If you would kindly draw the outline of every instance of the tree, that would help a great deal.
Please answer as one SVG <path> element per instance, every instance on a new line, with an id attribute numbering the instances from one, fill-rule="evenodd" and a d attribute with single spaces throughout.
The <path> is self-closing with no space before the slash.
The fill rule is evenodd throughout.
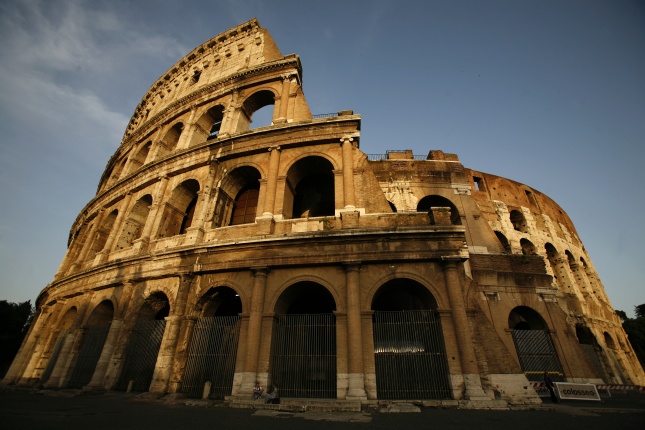
<path id="1" fill-rule="evenodd" d="M 22 342 L 27 332 L 35 311 L 30 301 L 19 303 L 13 303 L 2 300 L 0 302 L 0 378 L 4 376 L 19 349 Z"/>
<path id="2" fill-rule="evenodd" d="M 618 310 L 616 311 L 617 315 L 621 318 L 623 327 L 636 354 L 643 368 L 645 368 L 645 304 L 635 306 L 635 312 L 636 318 L 628 318 L 625 312 Z"/>

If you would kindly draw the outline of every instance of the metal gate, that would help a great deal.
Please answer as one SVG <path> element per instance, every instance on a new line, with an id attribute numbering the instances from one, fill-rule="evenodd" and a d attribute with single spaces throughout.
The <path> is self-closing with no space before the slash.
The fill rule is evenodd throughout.
<path id="1" fill-rule="evenodd" d="M 194 328 L 181 390 L 191 398 L 202 398 L 205 382 L 211 382 L 210 399 L 222 399 L 226 396 L 231 394 L 235 367 L 240 327 L 240 316 L 220 316 L 199 318 L 196 323 Z"/>
<path id="2" fill-rule="evenodd" d="M 279 316 L 274 319 L 273 336 L 271 358 L 271 381 L 278 386 L 282 397 L 317 398 L 337 398 L 336 341 L 336 329 L 335 318 L 333 314 L 291 314 Z"/>
<path id="3" fill-rule="evenodd" d="M 447 399 L 451 398 L 448 364 L 439 316 L 437 311 L 375 311 L 373 319 L 373 325 L 377 395 L 379 399 Z"/>
<path id="4" fill-rule="evenodd" d="M 131 332 L 126 351 L 123 368 L 116 389 L 124 391 L 128 389 L 128 384 L 132 381 L 131 391 L 142 392 L 148 391 L 153 375 L 166 323 L 164 320 L 139 321 Z"/>
<path id="5" fill-rule="evenodd" d="M 46 383 L 49 379 L 57 362 L 66 337 L 70 330 L 68 329 L 62 331 L 59 335 L 48 362 L 41 376 L 40 383 L 42 384 Z"/>
<path id="6" fill-rule="evenodd" d="M 512 335 L 522 371 L 526 376 L 529 381 L 542 381 L 544 372 L 547 372 L 553 381 L 564 381 L 564 375 L 551 338 L 548 332 L 541 330 L 513 330 Z"/>
<path id="7" fill-rule="evenodd" d="M 110 327 L 110 323 L 100 325 L 87 327 L 83 330 L 83 334 L 77 355 L 77 359 L 68 384 L 68 388 L 81 388 L 90 382 L 101 354 Z"/>

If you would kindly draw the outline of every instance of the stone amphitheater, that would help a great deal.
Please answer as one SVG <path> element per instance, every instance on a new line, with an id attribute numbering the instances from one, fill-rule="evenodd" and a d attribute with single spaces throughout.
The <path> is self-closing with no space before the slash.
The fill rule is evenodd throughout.
<path id="1" fill-rule="evenodd" d="M 303 95 L 301 62 L 297 55 L 282 55 L 266 29 L 253 19 L 214 37 L 188 53 L 150 87 L 135 110 L 121 142 L 102 175 L 95 197 L 82 209 L 70 231 L 68 249 L 55 277 L 37 298 L 37 316 L 3 383 L 8 385 L 143 392 L 235 401 L 251 398 L 254 384 L 279 387 L 281 397 L 369 402 L 376 400 L 467 400 L 529 404 L 541 402 L 533 386 L 547 373 L 553 380 L 580 383 L 645 385 L 645 375 L 571 219 L 553 200 L 530 186 L 462 166 L 457 155 L 432 149 L 421 157 L 404 148 L 373 156 L 361 151 L 361 117 L 350 110 L 313 116 Z M 255 127 L 253 117 L 260 110 L 272 112 L 270 125 Z"/>

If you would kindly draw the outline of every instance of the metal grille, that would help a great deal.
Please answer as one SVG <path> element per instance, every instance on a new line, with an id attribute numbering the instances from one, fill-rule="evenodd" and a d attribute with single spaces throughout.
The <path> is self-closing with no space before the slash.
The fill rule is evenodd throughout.
<path id="1" fill-rule="evenodd" d="M 598 354 L 593 344 L 580 344 L 593 366 L 598 376 L 603 379 L 606 383 L 608 380 L 607 376 L 603 367 L 598 357 Z"/>
<path id="2" fill-rule="evenodd" d="M 40 380 L 41 384 L 46 383 L 49 379 L 52 373 L 58 359 L 66 337 L 69 332 L 68 328 L 60 333 L 52 352 L 49 360 L 44 370 Z"/>
<path id="3" fill-rule="evenodd" d="M 439 317 L 436 311 L 378 311 L 374 313 L 373 324 L 377 394 L 379 399 L 447 399 L 451 397 L 448 365 Z"/>
<path id="4" fill-rule="evenodd" d="M 148 391 L 152 379 L 159 350 L 164 332 L 166 321 L 164 320 L 139 321 L 130 334 L 129 342 L 126 351 L 124 365 L 116 389 L 119 390 L 127 390 L 130 381 L 133 381 L 131 391 L 143 392 Z"/>
<path id="5" fill-rule="evenodd" d="M 211 382 L 210 399 L 222 399 L 226 396 L 231 394 L 232 389 L 240 326 L 240 316 L 221 316 L 220 317 L 198 318 L 193 331 L 186 368 L 182 385 L 182 392 L 193 398 L 202 398 L 205 382 Z"/>
<path id="6" fill-rule="evenodd" d="M 77 360 L 71 375 L 68 385 L 71 388 L 81 388 L 90 382 L 101 353 L 109 330 L 110 324 L 92 326 L 84 329 L 81 341 L 77 355 Z"/>
<path id="7" fill-rule="evenodd" d="M 271 381 L 278 386 L 282 397 L 317 398 L 337 398 L 336 343 L 336 329 L 335 318 L 333 314 L 295 314 L 276 317 L 274 323 L 271 362 Z"/>
<path id="8" fill-rule="evenodd" d="M 557 357 L 553 343 L 548 332 L 541 330 L 513 330 L 512 334 L 518 356 L 522 370 L 529 381 L 542 381 L 544 372 L 547 372 L 553 381 L 565 381 L 561 366 Z"/>

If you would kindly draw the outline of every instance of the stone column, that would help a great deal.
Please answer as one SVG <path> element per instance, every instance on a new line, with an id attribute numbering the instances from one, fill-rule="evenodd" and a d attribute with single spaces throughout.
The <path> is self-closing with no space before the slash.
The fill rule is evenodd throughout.
<path id="1" fill-rule="evenodd" d="M 353 162 L 352 151 L 353 153 L 353 139 L 350 137 L 345 137 L 341 139 L 342 144 L 343 178 L 343 189 L 344 205 L 345 209 L 355 209 L 355 194 L 354 185 Z"/>
<path id="2" fill-rule="evenodd" d="M 155 367 L 151 384 L 149 391 L 152 392 L 164 393 L 168 386 L 169 380 L 171 376 L 181 325 L 184 318 L 185 309 L 188 297 L 194 276 L 189 274 L 186 274 L 181 276 L 175 305 L 170 316 L 166 317 L 166 324 Z"/>
<path id="3" fill-rule="evenodd" d="M 34 323 L 33 322 L 20 348 L 6 374 L 2 381 L 3 384 L 13 384 L 19 381 L 26 374 L 26 370 L 31 360 L 33 351 L 38 341 L 39 337 L 37 334 L 42 330 L 42 326 L 47 317 L 45 315 L 48 308 L 47 306 L 41 306 L 37 311 Z"/>
<path id="4" fill-rule="evenodd" d="M 360 294 L 359 281 L 359 264 L 355 262 L 344 263 L 346 276 L 347 314 L 348 372 L 348 385 L 347 400 L 368 399 L 365 390 L 363 360 L 363 349 Z"/>
<path id="5" fill-rule="evenodd" d="M 287 120 L 289 96 L 291 79 L 289 75 L 282 76 L 283 81 L 281 94 L 280 97 L 279 113 L 276 122 L 286 122 Z"/>
<path id="6" fill-rule="evenodd" d="M 266 216 L 272 216 L 274 212 L 275 199 L 276 195 L 278 176 L 280 157 L 280 153 L 281 151 L 279 146 L 274 146 L 269 148 L 270 154 L 269 169 L 267 183 L 267 187 L 265 193 L 265 197 L 263 215 Z"/>
<path id="7" fill-rule="evenodd" d="M 444 274 L 446 287 L 448 293 L 459 354 L 460 362 L 463 375 L 465 388 L 464 397 L 468 400 L 490 400 L 483 391 L 470 331 L 462 288 L 459 278 L 457 263 L 461 260 L 458 258 L 442 257 L 443 262 L 442 266 Z"/>
<path id="8" fill-rule="evenodd" d="M 252 268 L 254 276 L 254 282 L 249 315 L 248 332 L 246 338 L 246 355 L 244 359 L 244 373 L 241 386 L 239 392 L 244 393 L 251 393 L 256 380 L 257 380 L 258 364 L 262 326 L 262 317 L 268 273 L 269 269 L 265 267 Z"/>

